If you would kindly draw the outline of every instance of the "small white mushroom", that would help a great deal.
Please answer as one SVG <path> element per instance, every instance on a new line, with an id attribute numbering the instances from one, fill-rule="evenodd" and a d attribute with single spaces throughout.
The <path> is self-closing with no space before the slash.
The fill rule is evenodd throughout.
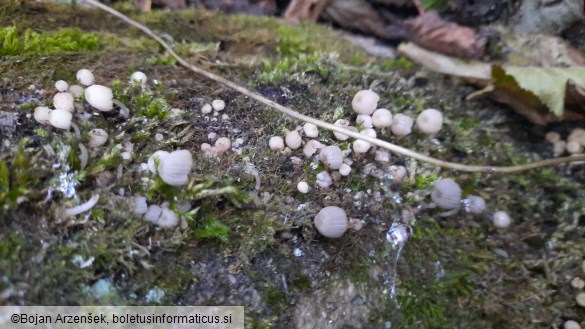
<path id="1" fill-rule="evenodd" d="M 188 181 L 188 176 L 190 173 L 192 166 L 192 156 L 190 152 L 186 150 L 178 150 L 168 154 L 168 155 L 162 158 L 159 165 L 158 170 L 159 175 L 164 182 L 173 186 L 178 186 L 185 185 Z"/>
<path id="2" fill-rule="evenodd" d="M 347 216 L 344 210 L 339 207 L 333 206 L 329 206 L 320 210 L 318 214 L 314 217 L 314 224 L 319 233 L 324 236 L 330 238 L 338 238 L 342 236 L 348 229 L 349 225 L 348 221 Z"/>
<path id="3" fill-rule="evenodd" d="M 576 299 L 577 304 L 582 307 L 585 307 L 585 292 L 581 292 L 577 294 L 575 299 Z"/>
<path id="4" fill-rule="evenodd" d="M 581 289 L 585 288 L 585 281 L 581 278 L 577 276 L 573 278 L 570 283 L 573 288 L 577 289 Z"/>
<path id="5" fill-rule="evenodd" d="M 68 89 L 68 92 L 73 95 L 73 97 L 77 99 L 81 97 L 84 93 L 84 88 L 78 85 L 70 85 Z"/>
<path id="6" fill-rule="evenodd" d="M 231 142 L 229 138 L 225 137 L 221 137 L 216 140 L 215 145 L 216 148 L 219 153 L 222 153 L 230 149 L 231 145 Z"/>
<path id="7" fill-rule="evenodd" d="M 447 178 L 448 179 L 443 179 L 436 183 L 434 188 L 431 193 L 431 197 L 434 203 L 439 207 L 445 209 L 452 209 L 456 208 L 460 206 L 462 192 L 460 186 L 456 182 L 451 179 Z"/>
<path id="8" fill-rule="evenodd" d="M 441 130 L 443 123 L 443 116 L 441 112 L 435 109 L 426 109 L 418 115 L 416 120 L 416 124 L 418 128 L 423 134 L 428 135 L 433 135 L 437 133 Z"/>
<path id="9" fill-rule="evenodd" d="M 352 107 L 355 112 L 359 114 L 365 114 L 370 115 L 374 112 L 377 107 L 378 102 L 380 98 L 374 91 L 370 90 L 362 90 L 356 93 L 352 101 Z"/>
<path id="10" fill-rule="evenodd" d="M 54 110 L 49 113 L 49 122 L 53 127 L 65 130 L 69 130 L 71 126 L 72 122 L 72 113 L 66 110 L 58 109 L 59 110 Z"/>
<path id="11" fill-rule="evenodd" d="M 161 214 L 156 224 L 159 226 L 167 228 L 173 228 L 177 226 L 179 222 L 179 216 L 167 207 L 163 207 L 162 210 Z"/>
<path id="12" fill-rule="evenodd" d="M 146 84 L 147 80 L 147 76 L 143 72 L 137 71 L 133 73 L 132 74 L 130 79 L 131 83 L 136 83 L 142 86 L 143 86 Z"/>
<path id="13" fill-rule="evenodd" d="M 146 197 L 142 196 L 135 196 L 134 199 L 134 213 L 137 214 L 145 214 L 148 210 L 147 200 Z"/>
<path id="14" fill-rule="evenodd" d="M 274 136 L 270 138 L 269 142 L 269 146 L 271 150 L 276 152 L 284 150 L 284 140 L 279 136 Z"/>
<path id="15" fill-rule="evenodd" d="M 583 150 L 583 148 L 581 144 L 580 145 L 578 141 L 572 140 L 574 141 L 568 141 L 566 144 L 566 149 L 568 153 L 573 154 L 581 153 Z"/>
<path id="16" fill-rule="evenodd" d="M 360 231 L 363 227 L 364 223 L 365 222 L 357 218 L 350 218 L 349 221 L 348 225 L 351 230 L 356 231 Z"/>
<path id="17" fill-rule="evenodd" d="M 361 140 L 355 140 L 352 144 L 352 149 L 354 152 L 354 156 L 355 154 L 358 159 L 361 155 L 365 153 L 371 148 L 371 144 L 365 141 Z"/>
<path id="18" fill-rule="evenodd" d="M 581 329 L 581 327 L 578 322 L 577 322 L 573 320 L 566 320 L 563 325 L 563 329 Z"/>
<path id="19" fill-rule="evenodd" d="M 391 112 L 387 109 L 377 109 L 372 115 L 372 122 L 374 127 L 379 128 L 386 128 L 391 126 L 392 122 L 392 116 Z"/>
<path id="20" fill-rule="evenodd" d="M 333 182 L 333 180 L 331 176 L 327 171 L 325 171 L 318 173 L 316 176 L 316 185 L 317 185 L 322 188 L 328 188 Z"/>
<path id="21" fill-rule="evenodd" d="M 369 115 L 363 114 L 361 114 L 356 117 L 356 124 L 362 128 L 362 129 L 366 129 L 374 127 L 373 126 L 372 117 Z"/>
<path id="22" fill-rule="evenodd" d="M 408 135 L 412 132 L 413 119 L 403 114 L 396 114 L 392 120 L 391 128 L 392 134 L 399 137 Z"/>
<path id="23" fill-rule="evenodd" d="M 311 123 L 306 123 L 303 125 L 303 129 L 304 133 L 307 137 L 314 138 L 318 137 L 319 133 L 318 127 L 315 125 Z"/>
<path id="24" fill-rule="evenodd" d="M 309 140 L 305 145 L 303 149 L 303 154 L 307 157 L 312 157 L 319 149 L 323 148 L 323 146 L 319 141 L 315 140 Z"/>
<path id="25" fill-rule="evenodd" d="M 470 195 L 464 200 L 464 207 L 465 211 L 466 211 L 473 214 L 481 214 L 486 208 L 485 200 L 481 197 L 472 195 Z"/>
<path id="26" fill-rule="evenodd" d="M 348 165 L 344 163 L 340 166 L 339 171 L 339 173 L 343 176 L 347 176 L 349 175 L 351 171 L 351 167 Z"/>
<path id="27" fill-rule="evenodd" d="M 509 215 L 506 212 L 502 211 L 496 211 L 493 216 L 493 222 L 495 227 L 502 229 L 508 228 L 509 227 L 511 223 L 511 219 Z"/>
<path id="28" fill-rule="evenodd" d="M 159 219 L 161 216 L 163 210 L 160 206 L 156 205 L 152 205 L 148 207 L 148 209 L 144 215 L 144 219 L 155 224 L 158 223 Z"/>
<path id="29" fill-rule="evenodd" d="M 338 119 L 334 124 L 334 125 L 345 128 L 349 130 L 352 130 L 357 132 L 357 128 L 353 127 L 350 127 L 350 123 L 348 120 L 344 119 Z M 344 141 L 348 139 L 350 137 L 346 135 L 335 131 L 333 133 L 336 139 L 340 141 Z"/>
<path id="30" fill-rule="evenodd" d="M 60 92 L 56 94 L 55 95 L 53 99 L 53 104 L 55 109 L 64 110 L 66 110 L 70 112 L 74 112 L 74 99 L 73 95 L 67 92 Z"/>
<path id="31" fill-rule="evenodd" d="M 335 170 L 339 169 L 342 163 L 344 158 L 343 153 L 339 147 L 335 145 L 330 145 L 332 146 L 327 146 L 321 149 L 319 156 L 321 161 L 324 164 L 326 168 Z"/>
<path id="32" fill-rule="evenodd" d="M 203 114 L 210 114 L 213 110 L 212 105 L 210 104 L 204 104 L 201 108 L 202 115 Z"/>
<path id="33" fill-rule="evenodd" d="M 88 86 L 94 85 L 95 79 L 93 74 L 90 70 L 86 69 L 82 69 L 77 72 L 76 77 L 79 82 L 83 85 Z"/>
<path id="34" fill-rule="evenodd" d="M 167 156 L 169 155 L 169 152 L 161 150 L 159 150 L 152 154 L 147 161 L 148 169 L 151 173 L 156 173 L 157 171 L 157 167 L 156 163 L 158 162 L 158 166 L 160 166 L 161 161 Z"/>
<path id="35" fill-rule="evenodd" d="M 42 124 L 48 124 L 49 122 L 49 115 L 51 111 L 52 110 L 47 107 L 44 106 L 40 106 L 35 108 L 34 113 L 34 119 L 38 122 Z"/>
<path id="36" fill-rule="evenodd" d="M 107 142 L 108 136 L 109 136 L 107 132 L 103 129 L 95 128 L 97 129 L 92 129 L 89 133 L 89 137 L 90 139 L 88 145 L 92 148 L 96 148 L 101 146 Z"/>
<path id="37" fill-rule="evenodd" d="M 310 191 L 310 187 L 308 183 L 304 181 L 300 181 L 297 185 L 297 188 L 299 192 L 305 194 L 309 192 Z"/>
<path id="38" fill-rule="evenodd" d="M 63 80 L 57 80 L 55 84 L 55 88 L 60 92 L 64 92 L 68 90 L 69 86 L 68 83 Z"/>
<path id="39" fill-rule="evenodd" d="M 107 112 L 113 110 L 113 94 L 111 89 L 107 87 L 100 85 L 92 85 L 85 90 L 85 97 L 87 102 L 93 107 L 100 111 Z"/>
<path id="40" fill-rule="evenodd" d="M 214 110 L 219 112 L 225 109 L 225 101 L 224 101 L 220 99 L 217 99 L 212 101 L 211 105 Z"/>
<path id="41" fill-rule="evenodd" d="M 298 131 L 294 130 L 288 133 L 285 138 L 285 142 L 287 146 L 291 149 L 297 149 L 301 146 L 302 142 L 302 139 Z"/>

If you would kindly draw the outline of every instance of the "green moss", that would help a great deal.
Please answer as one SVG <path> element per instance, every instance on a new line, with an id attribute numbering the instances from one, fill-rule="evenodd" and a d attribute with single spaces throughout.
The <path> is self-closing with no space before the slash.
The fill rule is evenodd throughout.
<path id="1" fill-rule="evenodd" d="M 45 55 L 60 52 L 69 52 L 90 51 L 97 50 L 99 46 L 99 39 L 97 35 L 92 33 L 85 33 L 75 28 L 68 28 L 42 33 L 37 33 L 30 29 L 19 31 L 16 26 L 11 26 L 0 29 L 0 55 L 5 56 L 11 56 L 31 54 Z"/>
<path id="2" fill-rule="evenodd" d="M 273 314 L 279 315 L 283 313 L 287 310 L 289 305 L 289 301 L 287 296 L 284 292 L 274 289 L 269 288 L 265 288 L 263 294 L 264 301 L 269 305 L 272 310 Z"/>
<path id="3" fill-rule="evenodd" d="M 217 239 L 223 242 L 227 242 L 228 240 L 229 227 L 221 222 L 211 214 L 206 214 L 202 219 L 198 220 L 195 226 L 193 233 L 196 238 L 212 238 Z"/>
<path id="4" fill-rule="evenodd" d="M 397 59 L 385 59 L 381 61 L 378 65 L 380 69 L 384 71 L 405 70 L 409 70 L 413 68 L 414 67 L 414 63 L 405 57 L 400 57 Z"/>
<path id="5" fill-rule="evenodd" d="M 20 142 L 11 160 L 7 163 L 0 159 L 0 214 L 4 209 L 15 208 L 19 205 L 18 204 L 30 197 L 33 180 L 32 174 L 30 170 L 31 165 L 25 149 L 25 147 L 30 139 L 24 137 Z"/>

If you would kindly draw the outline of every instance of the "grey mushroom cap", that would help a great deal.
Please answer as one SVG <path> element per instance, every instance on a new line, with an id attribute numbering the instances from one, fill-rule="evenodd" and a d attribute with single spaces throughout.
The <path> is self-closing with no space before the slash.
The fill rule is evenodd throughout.
<path id="1" fill-rule="evenodd" d="M 434 203 L 439 207 L 443 209 L 452 209 L 456 208 L 460 206 L 461 200 L 462 191 L 460 187 L 454 180 L 447 178 L 448 179 L 443 179 L 436 183 L 435 187 L 431 193 L 431 197 Z"/>

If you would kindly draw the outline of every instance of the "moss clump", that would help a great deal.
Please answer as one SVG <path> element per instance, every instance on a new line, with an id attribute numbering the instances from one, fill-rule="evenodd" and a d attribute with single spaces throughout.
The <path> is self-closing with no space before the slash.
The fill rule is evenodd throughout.
<path id="1" fill-rule="evenodd" d="M 25 146 L 28 142 L 28 139 L 23 139 L 19 144 L 19 146 L 11 162 L 12 171 L 10 170 L 8 164 L 4 161 L 0 159 L 0 214 L 3 209 L 7 209 L 16 208 L 20 202 L 25 201 L 30 191 L 30 186 L 32 179 L 30 172 L 30 162 L 25 152 Z"/>
<path id="2" fill-rule="evenodd" d="M 38 33 L 30 29 L 20 32 L 16 26 L 11 26 L 0 29 L 0 55 L 5 56 L 13 56 L 31 54 L 38 54 L 43 55 L 60 52 L 89 51 L 97 50 L 99 46 L 99 39 L 97 35 L 92 33 L 85 33 L 76 28 L 70 28 L 60 29 L 44 33 Z"/>

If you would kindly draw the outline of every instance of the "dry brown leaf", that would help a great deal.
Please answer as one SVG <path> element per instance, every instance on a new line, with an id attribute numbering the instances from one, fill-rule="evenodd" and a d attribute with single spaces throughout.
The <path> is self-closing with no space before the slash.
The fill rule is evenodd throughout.
<path id="1" fill-rule="evenodd" d="M 378 37 L 386 40 L 389 36 L 387 25 L 384 21 L 366 0 L 331 0 L 326 8 L 325 7 L 324 17 L 332 20 L 344 28 L 349 30 L 358 31 Z"/>
<path id="2" fill-rule="evenodd" d="M 284 14 L 284 19 L 290 22 L 297 23 L 303 21 L 315 21 L 319 18 L 330 1 L 331 0 L 292 0 L 286 10 Z"/>
<path id="3" fill-rule="evenodd" d="M 399 45 L 398 50 L 409 58 L 433 71 L 469 79 L 473 84 L 485 88 L 468 96 L 469 99 L 481 96 L 487 96 L 497 101 L 508 105 L 535 124 L 544 125 L 552 122 L 566 120 L 574 120 L 585 121 L 585 67 L 537 67 L 503 66 L 475 61 L 465 61 L 429 51 L 412 44 Z"/>
<path id="4" fill-rule="evenodd" d="M 409 34 L 409 39 L 414 42 L 428 49 L 438 52 L 462 58 L 479 58 L 484 52 L 487 39 L 481 36 L 472 29 L 458 24 L 442 20 L 435 11 L 428 11 L 422 15 L 405 21 L 406 28 Z"/>

